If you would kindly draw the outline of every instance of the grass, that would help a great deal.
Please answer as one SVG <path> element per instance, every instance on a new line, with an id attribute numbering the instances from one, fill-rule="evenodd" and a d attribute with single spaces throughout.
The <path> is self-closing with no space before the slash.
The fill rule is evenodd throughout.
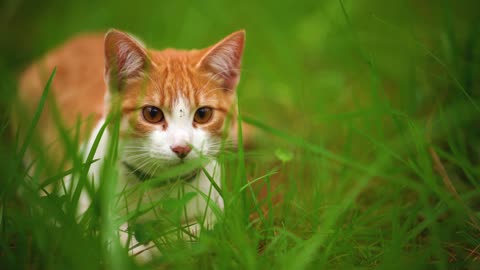
<path id="1" fill-rule="evenodd" d="M 475 269 L 479 267 L 480 144 L 479 119 L 480 85 L 477 77 L 480 70 L 479 18 L 475 1 L 393 1 L 387 6 L 381 1 L 305 1 L 292 3 L 244 1 L 233 3 L 211 0 L 200 3 L 147 1 L 140 3 L 105 1 L 93 8 L 82 1 L 47 1 L 32 3 L 11 0 L 1 4 L 2 32 L 1 92 L 0 195 L 0 264 L 2 269 L 159 269 L 168 268 L 197 269 L 353 269 Z M 164 236 L 169 224 L 174 224 L 183 201 L 158 201 L 171 212 L 154 223 L 136 229 L 144 238 L 156 238 L 163 255 L 146 265 L 137 264 L 118 241 L 117 230 L 123 220 L 118 219 L 116 203 L 121 195 L 110 192 L 116 184 L 116 139 L 112 142 L 99 189 L 94 192 L 87 172 L 94 160 L 81 161 L 74 136 L 63 130 L 61 139 L 69 151 L 68 160 L 73 166 L 67 171 L 51 168 L 48 157 L 40 157 L 36 164 L 43 172 L 28 176 L 21 161 L 27 146 L 37 148 L 34 120 L 25 140 L 13 135 L 8 113 L 15 94 L 17 75 L 28 63 L 77 32 L 106 29 L 111 27 L 130 31 L 154 48 L 173 47 L 203 47 L 240 28 L 247 30 L 247 43 L 241 81 L 238 92 L 241 117 L 258 130 L 255 148 L 225 153 L 219 157 L 225 166 L 222 194 L 226 207 L 218 225 L 191 243 Z M 67 190 L 67 197 L 52 193 L 47 196 L 38 195 L 45 179 L 61 188 L 62 178 L 68 174 L 91 192 L 96 200 L 83 219 L 77 219 L 76 210 L 81 188 Z M 148 192 L 149 185 L 138 186 L 135 192 Z M 262 187 L 268 199 L 259 198 Z M 276 202 L 278 192 L 283 200 Z M 245 179 L 256 181 L 251 186 Z"/>

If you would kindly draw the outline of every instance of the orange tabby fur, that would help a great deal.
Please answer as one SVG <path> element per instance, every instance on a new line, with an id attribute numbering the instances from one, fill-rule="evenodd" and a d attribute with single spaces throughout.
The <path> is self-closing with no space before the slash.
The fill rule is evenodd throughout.
<path id="1" fill-rule="evenodd" d="M 87 34 L 75 38 L 48 54 L 44 58 L 28 67 L 20 77 L 18 95 L 21 105 L 27 112 L 16 118 L 18 126 L 28 125 L 32 115 L 37 106 L 48 78 L 53 69 L 57 67 L 57 72 L 50 91 L 52 97 L 56 100 L 57 108 L 62 108 L 60 115 L 64 124 L 67 129 L 72 129 L 78 120 L 82 122 L 82 139 L 87 138 L 96 122 L 102 118 L 105 112 L 104 105 L 105 86 L 103 72 L 104 67 L 103 46 L 103 34 Z M 48 156 L 54 161 L 60 161 L 63 157 L 63 148 L 57 143 L 59 134 L 53 116 L 53 101 L 50 97 L 45 106 L 37 128 L 40 141 L 44 147 L 48 146 Z M 91 119 L 90 124 L 86 124 L 87 119 Z"/>
<path id="2" fill-rule="evenodd" d="M 244 31 L 235 32 L 213 46 L 199 50 L 183 50 L 167 49 L 160 51 L 146 49 L 139 43 L 120 32 L 111 31 L 105 40 L 104 34 L 84 34 L 74 38 L 47 54 L 44 58 L 30 66 L 20 77 L 18 94 L 21 105 L 25 106 L 30 117 L 37 106 L 43 89 L 52 70 L 56 67 L 57 71 L 50 91 L 51 97 L 44 108 L 37 130 L 40 141 L 48 150 L 47 156 L 54 161 L 61 161 L 65 154 L 58 140 L 59 136 L 53 113 L 55 105 L 59 110 L 62 122 L 66 129 L 72 131 L 72 137 L 76 126 L 80 121 L 81 127 L 80 141 L 86 142 L 96 124 L 107 116 L 111 101 L 119 97 L 122 121 L 128 127 L 121 130 L 121 137 L 132 138 L 142 138 L 160 127 L 164 131 L 168 129 L 168 122 L 150 123 L 144 119 L 139 111 L 143 106 L 154 105 L 168 111 L 174 107 L 174 103 L 181 97 L 193 108 L 206 106 L 214 109 L 213 119 L 204 124 L 192 123 L 194 128 L 198 126 L 212 135 L 220 137 L 224 130 L 226 116 L 231 114 L 231 135 L 234 141 L 238 129 L 236 125 L 235 89 L 238 81 L 240 63 L 245 36 Z M 130 78 L 122 78 L 115 68 L 124 64 L 126 60 L 119 57 L 121 47 L 116 46 L 120 42 L 129 45 L 132 52 L 144 60 L 136 69 L 130 70 Z M 230 53 L 235 69 L 229 70 L 223 75 L 213 71 L 206 63 L 213 60 L 208 58 L 220 53 Z M 244 143 L 250 145 L 250 126 L 243 125 Z M 230 43 L 237 44 L 232 52 L 224 48 Z M 23 115 L 15 120 L 28 123 L 29 118 Z M 260 201 L 268 197 L 265 190 L 260 193 Z M 109 63 L 104 59 L 115 59 Z M 108 96 L 108 85 L 111 89 Z M 274 203 L 278 202 L 275 196 Z"/>
<path id="3" fill-rule="evenodd" d="M 54 158 L 61 159 L 64 153 L 61 147 L 56 143 L 59 136 L 53 116 L 53 100 L 61 112 L 62 121 L 67 130 L 73 131 L 77 122 L 81 123 L 81 139 L 86 139 L 91 132 L 96 122 L 105 117 L 107 105 L 104 98 L 107 89 L 104 77 L 105 61 L 104 34 L 82 34 L 68 41 L 64 44 L 48 53 L 45 57 L 28 67 L 20 77 L 18 97 L 21 103 L 31 115 L 37 106 L 44 87 L 52 70 L 56 67 L 57 71 L 50 92 L 54 99 L 49 99 L 44 108 L 37 130 L 42 144 L 47 147 Z M 205 128 L 219 135 L 222 131 L 224 117 L 229 112 L 236 112 L 229 107 L 234 103 L 235 95 L 228 91 L 217 91 L 211 90 L 222 88 L 221 79 L 205 76 L 208 71 L 194 67 L 213 47 L 201 50 L 183 50 L 167 49 L 162 51 L 148 50 L 147 54 L 152 62 L 148 72 L 149 80 L 136 82 L 131 84 L 123 97 L 122 108 L 122 115 L 128 117 L 134 131 L 130 136 L 141 136 L 152 129 L 153 125 L 141 121 L 136 113 L 140 105 L 146 103 L 156 104 L 166 107 L 171 107 L 175 97 L 183 95 L 193 104 L 199 104 L 211 106 L 218 112 L 215 117 Z M 244 32 L 239 30 L 225 39 L 238 39 L 243 44 Z M 235 120 L 233 126 L 232 138 L 236 138 L 236 131 Z M 248 133 L 251 129 L 246 125 L 243 132 Z M 22 122 L 28 122 L 26 117 L 22 116 Z M 201 88 L 205 91 L 195 91 Z M 138 97 L 145 97 L 141 101 Z M 245 134 L 246 139 L 250 136 Z"/>

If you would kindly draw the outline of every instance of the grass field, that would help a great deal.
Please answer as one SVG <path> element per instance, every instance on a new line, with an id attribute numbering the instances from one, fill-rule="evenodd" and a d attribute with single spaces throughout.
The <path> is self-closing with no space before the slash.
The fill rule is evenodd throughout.
<path id="1" fill-rule="evenodd" d="M 90 5 L 83 1 L 25 1 L 7 0 L 0 4 L 0 48 L 2 52 L 0 97 L 0 269 L 383 269 L 480 269 L 480 21 L 479 4 L 475 1 L 383 1 L 375 0 L 353 1 L 219 1 L 105 1 Z M 112 209 L 117 195 L 109 191 L 115 183 L 115 147 L 111 149 L 92 211 L 79 221 L 75 217 L 78 194 L 74 189 L 71 197 L 52 194 L 41 198 L 39 191 L 46 171 L 50 182 L 59 182 L 66 172 L 86 183 L 88 165 L 83 165 L 72 140 L 65 138 L 73 168 L 68 172 L 48 170 L 48 156 L 37 161 L 43 172 L 28 177 L 21 160 L 27 146 L 35 147 L 34 122 L 26 140 L 18 140 L 12 134 L 8 113 L 15 95 L 16 77 L 27 64 L 76 33 L 90 31 L 103 31 L 113 27 L 133 33 L 153 48 L 198 48 L 207 46 L 238 29 L 246 28 L 247 38 L 241 82 L 238 89 L 240 113 L 244 120 L 257 127 L 255 148 L 224 153 L 220 158 L 226 165 L 223 195 L 226 202 L 225 212 L 217 226 L 192 243 L 171 239 L 159 241 L 162 256 L 146 265 L 137 264 L 115 238 L 119 222 Z M 282 201 L 276 204 L 269 200 L 257 201 L 258 192 L 246 184 L 246 179 L 257 179 L 256 188 L 264 187 L 271 198 L 281 193 Z M 151 237 L 160 239 L 165 230 L 148 230 Z"/>

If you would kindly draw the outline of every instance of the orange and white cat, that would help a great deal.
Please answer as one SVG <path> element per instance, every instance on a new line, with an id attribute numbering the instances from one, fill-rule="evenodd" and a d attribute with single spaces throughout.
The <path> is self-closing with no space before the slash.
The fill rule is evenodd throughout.
<path id="1" fill-rule="evenodd" d="M 226 128 L 227 123 L 235 123 L 235 119 L 227 121 L 228 116 L 236 117 L 236 89 L 240 76 L 240 70 L 245 38 L 244 30 L 233 33 L 211 47 L 199 50 L 184 50 L 168 49 L 160 51 L 148 49 L 140 41 L 123 32 L 112 30 L 105 35 L 86 34 L 76 37 L 49 53 L 41 60 L 30 66 L 21 76 L 19 87 L 19 101 L 28 108 L 36 108 L 49 73 L 56 67 L 57 72 L 52 84 L 51 92 L 61 113 L 61 120 L 67 129 L 73 129 L 80 119 L 82 144 L 85 154 L 89 151 L 108 114 L 116 107 L 121 112 L 118 167 L 120 172 L 120 185 L 131 186 L 161 174 L 167 169 L 195 162 L 202 158 L 209 158 L 203 167 L 219 187 L 222 172 L 215 158 L 219 152 L 224 130 L 235 129 L 234 124 Z M 182 222 L 186 224 L 195 223 L 204 215 L 209 203 L 214 202 L 217 209 L 223 209 L 223 200 L 201 168 L 193 166 L 175 177 L 173 181 L 161 187 L 157 195 L 177 194 L 180 189 L 184 192 L 200 192 L 207 196 L 198 195 L 188 202 Z M 48 155 L 60 160 L 66 155 L 58 142 L 59 133 L 55 123 L 52 104 L 47 103 L 43 111 L 38 128 L 39 139 Z M 100 142 L 95 158 L 102 159 L 108 145 L 109 135 L 107 130 Z M 215 214 L 208 209 L 204 226 L 212 226 L 215 222 Z M 99 162 L 92 169 L 93 179 L 99 182 Z M 83 209 L 88 207 L 89 199 L 82 195 Z M 191 232 L 198 233 L 200 227 L 196 223 Z M 30 153 L 30 160 L 34 159 L 34 154 Z"/>

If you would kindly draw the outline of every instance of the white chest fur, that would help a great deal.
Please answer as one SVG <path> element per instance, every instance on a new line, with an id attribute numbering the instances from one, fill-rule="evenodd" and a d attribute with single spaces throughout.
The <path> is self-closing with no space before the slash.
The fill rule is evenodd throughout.
<path id="1" fill-rule="evenodd" d="M 219 188 L 221 185 L 221 171 L 220 164 L 215 160 L 209 161 L 204 167 L 205 173 L 202 169 L 192 178 L 187 181 L 180 180 L 166 185 L 149 187 L 148 183 L 144 183 L 130 170 L 123 164 L 120 158 L 117 164 L 119 171 L 119 176 L 117 186 L 117 194 L 125 197 L 121 200 L 126 204 L 119 206 L 124 208 L 128 211 L 119 211 L 126 214 L 133 209 L 139 210 L 138 207 L 139 200 L 143 201 L 144 205 L 144 209 L 153 204 L 164 199 L 175 199 L 182 200 L 183 195 L 188 194 L 192 198 L 185 203 L 180 226 L 185 226 L 192 234 L 197 235 L 202 227 L 207 228 L 212 228 L 216 220 L 216 216 L 223 210 L 223 199 L 212 183 L 212 179 Z M 94 184 L 97 188 L 101 179 L 101 174 L 102 160 L 108 151 L 108 130 L 105 130 L 100 140 L 93 159 L 99 159 L 91 167 L 91 173 L 94 180 Z M 104 124 L 104 119 L 97 124 L 97 125 L 84 149 L 87 156 L 90 150 L 93 146 L 99 132 Z M 90 202 L 86 194 L 82 194 L 79 209 L 81 213 L 87 209 Z M 137 196 L 133 195 L 121 195 L 124 190 L 133 190 L 140 185 L 145 186 L 141 192 L 136 192 Z M 144 220 L 155 219 L 155 211 L 152 207 L 152 213 L 146 213 L 140 220 Z M 120 156 L 121 157 L 122 146 L 120 147 Z"/>

